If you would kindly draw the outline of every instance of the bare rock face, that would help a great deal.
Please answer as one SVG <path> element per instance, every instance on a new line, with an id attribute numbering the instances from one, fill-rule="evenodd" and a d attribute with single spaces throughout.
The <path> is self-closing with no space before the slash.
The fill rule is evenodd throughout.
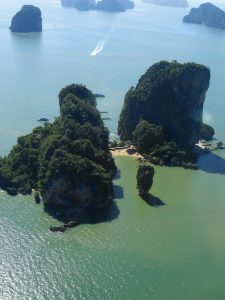
<path id="1" fill-rule="evenodd" d="M 152 65 L 140 79 L 136 87 L 129 90 L 125 98 L 124 105 L 120 117 L 118 130 L 122 140 L 131 140 L 134 131 L 139 122 L 143 120 L 156 125 L 161 125 L 165 133 L 166 141 L 172 140 L 180 144 L 187 146 L 193 146 L 199 139 L 200 133 L 202 126 L 202 115 L 206 92 L 209 86 L 210 76 L 210 72 L 208 68 L 202 65 L 193 63 L 181 64 L 174 62 L 171 63 L 164 61 Z"/>
<path id="2" fill-rule="evenodd" d="M 199 6 L 199 8 L 192 8 L 189 14 L 183 18 L 183 22 L 190 23 L 200 24 L 204 24 L 208 26 L 223 29 L 225 29 L 225 12 L 216 6 L 210 3 L 204 3 Z"/>
<path id="3" fill-rule="evenodd" d="M 43 203 L 48 205 L 52 205 L 56 207 L 67 207 L 76 208 L 77 210 L 86 208 L 93 209 L 99 209 L 105 207 L 112 201 L 113 197 L 113 193 L 112 188 L 110 193 L 105 196 L 99 188 L 98 183 L 90 183 L 88 184 L 83 181 L 79 182 L 81 183 L 75 185 L 73 181 L 68 178 L 66 178 L 62 177 L 57 178 L 53 178 L 49 183 L 47 187 L 42 193 L 42 197 Z"/>
<path id="4" fill-rule="evenodd" d="M 42 32 L 42 22 L 41 11 L 39 8 L 32 5 L 24 5 L 21 9 L 12 19 L 10 28 L 11 32 L 27 33 L 32 32 Z"/>

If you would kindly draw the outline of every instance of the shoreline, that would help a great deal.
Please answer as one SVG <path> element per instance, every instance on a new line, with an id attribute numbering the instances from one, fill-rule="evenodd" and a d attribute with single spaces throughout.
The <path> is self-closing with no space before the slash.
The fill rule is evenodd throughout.
<path id="1" fill-rule="evenodd" d="M 121 156 L 125 156 L 130 157 L 143 159 L 143 157 L 140 153 L 136 152 L 135 152 L 131 154 L 130 155 L 127 151 L 128 148 L 123 148 L 125 149 L 110 149 L 110 153 L 111 153 L 113 157 Z"/>

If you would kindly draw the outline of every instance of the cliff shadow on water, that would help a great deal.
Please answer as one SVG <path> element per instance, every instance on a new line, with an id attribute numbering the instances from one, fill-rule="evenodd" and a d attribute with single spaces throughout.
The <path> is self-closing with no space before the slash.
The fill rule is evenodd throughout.
<path id="1" fill-rule="evenodd" d="M 118 207 L 114 201 L 112 201 L 109 205 L 104 208 L 99 209 L 95 210 L 91 209 L 86 209 L 88 208 L 78 211 L 71 211 L 71 214 L 68 214 L 68 208 L 63 209 L 63 208 L 60 209 L 50 205 L 44 206 L 44 208 L 45 212 L 58 221 L 62 222 L 65 224 L 72 221 L 76 221 L 75 226 L 71 226 L 73 227 L 84 224 L 95 224 L 105 222 L 110 222 L 114 220 L 115 219 L 117 219 L 120 213 Z"/>
<path id="2" fill-rule="evenodd" d="M 225 159 L 218 155 L 212 152 L 209 153 L 201 156 L 200 157 L 198 161 L 198 169 L 208 173 L 225 175 Z"/>
<path id="3" fill-rule="evenodd" d="M 123 199 L 124 197 L 124 192 L 122 187 L 118 185 L 115 184 L 115 181 L 121 178 L 121 170 L 117 169 L 117 172 L 115 176 L 114 175 L 113 183 L 113 187 L 114 195 L 116 199 Z"/>
<path id="4" fill-rule="evenodd" d="M 147 195 L 143 196 L 142 197 L 143 200 L 150 206 L 156 208 L 160 207 L 165 205 L 165 201 L 164 203 L 162 200 L 155 196 L 149 193 Z"/>

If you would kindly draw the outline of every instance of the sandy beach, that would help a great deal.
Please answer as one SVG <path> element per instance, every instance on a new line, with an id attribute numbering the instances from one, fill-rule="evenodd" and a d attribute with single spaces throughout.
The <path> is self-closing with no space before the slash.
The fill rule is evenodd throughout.
<path id="1" fill-rule="evenodd" d="M 110 150 L 110 151 L 113 157 L 114 156 L 127 156 L 137 158 L 143 158 L 143 156 L 137 152 L 133 153 L 134 154 L 129 154 L 127 151 L 127 149 L 116 149 L 114 150 Z"/>

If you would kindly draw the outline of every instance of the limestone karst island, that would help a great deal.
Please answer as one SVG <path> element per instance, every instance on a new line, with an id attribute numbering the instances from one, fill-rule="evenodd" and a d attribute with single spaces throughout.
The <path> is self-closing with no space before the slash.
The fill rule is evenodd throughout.
<path id="1" fill-rule="evenodd" d="M 225 29 L 225 11 L 224 11 L 218 7 L 210 3 L 204 3 L 199 6 L 199 8 L 192 8 L 189 14 L 187 15 L 183 18 L 183 22 L 187 23 L 202 24 L 212 27 L 223 29 Z"/>
<path id="2" fill-rule="evenodd" d="M 32 5 L 24 5 L 21 9 L 12 19 L 10 28 L 11 32 L 18 32 L 22 33 L 35 32 L 42 32 L 42 22 L 41 11 L 39 8 Z"/>
<path id="3" fill-rule="evenodd" d="M 6 190 L 10 195 L 16 195 L 17 193 L 28 194 L 32 193 L 32 189 L 36 189 L 45 206 L 51 205 L 63 210 L 66 216 L 71 217 L 76 211 L 87 208 L 90 209 L 98 209 L 109 205 L 113 198 L 112 179 L 116 172 L 116 168 L 108 147 L 108 132 L 104 125 L 96 106 L 95 96 L 85 86 L 73 84 L 62 89 L 59 95 L 60 115 L 53 124 L 47 123 L 42 127 L 41 126 L 34 129 L 31 134 L 18 138 L 18 142 L 6 158 L 1 159 L 0 170 L 0 187 Z"/>

